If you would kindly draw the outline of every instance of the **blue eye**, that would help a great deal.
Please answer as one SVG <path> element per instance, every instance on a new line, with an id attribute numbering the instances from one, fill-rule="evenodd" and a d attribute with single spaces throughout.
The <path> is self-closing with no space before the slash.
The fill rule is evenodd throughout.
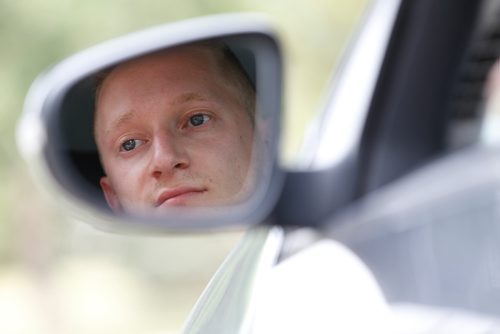
<path id="1" fill-rule="evenodd" d="M 211 117 L 205 114 L 197 114 L 189 118 L 189 125 L 194 126 L 199 126 L 209 121 Z"/>
<path id="2" fill-rule="evenodd" d="M 144 141 L 135 139 L 129 139 L 122 143 L 120 147 L 120 151 L 128 151 L 126 152 L 133 150 L 143 144 L 144 144 Z"/>

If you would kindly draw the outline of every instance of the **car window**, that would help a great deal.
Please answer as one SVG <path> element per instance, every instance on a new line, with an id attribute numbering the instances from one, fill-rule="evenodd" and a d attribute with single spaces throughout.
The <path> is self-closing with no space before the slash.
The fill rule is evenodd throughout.
<path id="1" fill-rule="evenodd" d="M 318 111 L 322 94 L 341 52 L 355 29 L 369 0 L 343 1 L 320 1 L 313 5 L 307 1 L 289 1 L 255 2 L 248 1 L 142 2 L 119 1 L 91 2 L 50 0 L 27 2 L 2 1 L 0 39 L 3 45 L 0 57 L 2 98 L 0 102 L 0 311 L 0 333 L 169 333 L 178 331 L 208 281 L 227 254 L 242 236 L 243 230 L 185 235 L 119 235 L 96 230 L 85 223 L 68 218 L 34 187 L 34 183 L 15 150 L 14 140 L 15 122 L 22 108 L 22 102 L 31 81 L 46 67 L 83 48 L 135 30 L 196 16 L 226 12 L 244 11 L 263 12 L 276 24 L 283 41 L 286 66 L 285 85 L 285 159 L 292 157 L 299 148 L 305 126 Z"/>

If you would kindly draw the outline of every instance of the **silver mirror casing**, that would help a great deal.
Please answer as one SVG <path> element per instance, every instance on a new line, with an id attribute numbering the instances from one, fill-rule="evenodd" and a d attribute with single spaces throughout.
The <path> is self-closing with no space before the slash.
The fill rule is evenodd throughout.
<path id="1" fill-rule="evenodd" d="M 282 83 L 282 69 L 280 49 L 272 27 L 260 16 L 236 14 L 229 14 L 193 19 L 165 25 L 130 34 L 95 46 L 66 59 L 36 79 L 27 95 L 22 118 L 18 126 L 17 139 L 19 148 L 39 183 L 56 201 L 74 216 L 99 228 L 113 231 L 142 230 L 177 231 L 247 225 L 261 222 L 274 207 L 282 187 L 283 173 L 278 166 Z M 245 202 L 237 205 L 208 209 L 173 210 L 165 217 L 155 217 L 116 215 L 109 210 L 98 191 L 82 178 L 64 152 L 67 147 L 61 123 L 70 114 L 62 114 L 62 106 L 70 91 L 90 75 L 119 63 L 145 55 L 177 46 L 211 39 L 221 39 L 235 50 L 249 50 L 254 56 L 255 84 L 258 94 L 258 106 L 266 120 L 271 134 L 269 142 L 269 170 L 261 178 L 254 194 Z"/>

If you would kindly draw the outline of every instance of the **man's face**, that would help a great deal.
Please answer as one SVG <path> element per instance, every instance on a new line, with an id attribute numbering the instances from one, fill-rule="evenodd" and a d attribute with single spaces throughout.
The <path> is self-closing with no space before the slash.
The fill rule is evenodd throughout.
<path id="1" fill-rule="evenodd" d="M 148 56 L 120 65 L 107 76 L 99 91 L 95 120 L 95 136 L 106 176 L 101 179 L 101 186 L 110 207 L 115 211 L 138 212 L 157 210 L 171 206 L 212 206 L 229 204 L 243 200 L 248 194 L 246 180 L 251 160 L 253 140 L 253 124 L 241 98 L 241 94 L 219 67 L 214 52 L 207 48 L 187 46 L 165 53 Z"/>

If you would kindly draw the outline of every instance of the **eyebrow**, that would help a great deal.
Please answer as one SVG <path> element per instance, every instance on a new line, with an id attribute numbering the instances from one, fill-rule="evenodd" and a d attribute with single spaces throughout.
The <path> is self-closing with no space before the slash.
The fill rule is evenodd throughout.
<path id="1" fill-rule="evenodd" d="M 135 116 L 135 114 L 133 110 L 129 111 L 128 111 L 119 116 L 116 120 L 113 121 L 110 128 L 108 128 L 106 132 L 108 133 L 114 129 L 119 127 L 123 125 L 123 124 L 127 122 Z"/>
<path id="2" fill-rule="evenodd" d="M 173 105 L 185 103 L 193 101 L 206 101 L 209 99 L 208 98 L 204 96 L 197 93 L 186 93 L 182 94 L 173 101 L 172 102 Z"/>

